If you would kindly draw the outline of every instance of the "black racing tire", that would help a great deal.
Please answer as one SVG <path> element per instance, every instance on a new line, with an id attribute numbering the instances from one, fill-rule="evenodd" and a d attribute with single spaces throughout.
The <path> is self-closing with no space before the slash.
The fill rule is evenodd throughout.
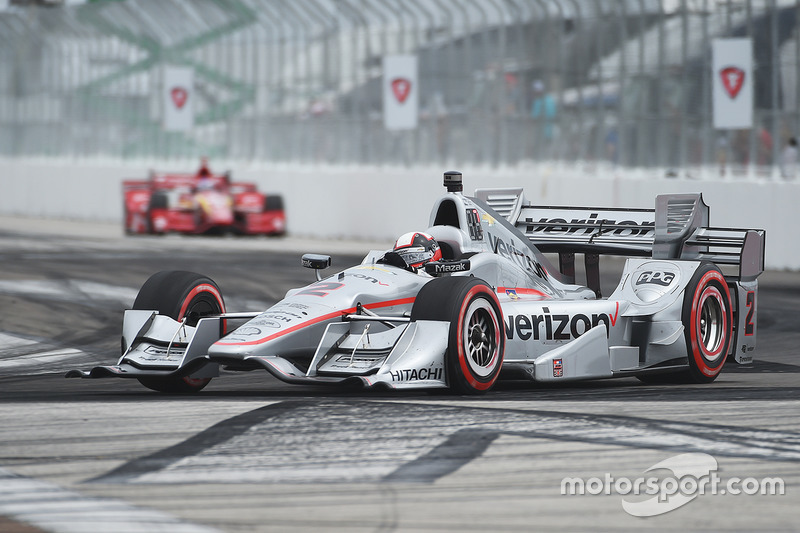
<path id="1" fill-rule="evenodd" d="M 503 363 L 505 343 L 505 336 L 500 304 L 493 289 L 484 281 L 473 277 L 451 276 L 432 280 L 419 291 L 411 311 L 411 320 L 429 320 L 446 321 L 450 323 L 450 330 L 445 358 L 445 367 L 448 386 L 452 392 L 464 394 L 482 394 L 491 389 L 498 377 Z"/>
<path id="2" fill-rule="evenodd" d="M 151 209 L 164 209 L 168 208 L 169 204 L 169 200 L 167 194 L 163 192 L 154 192 L 151 196 L 149 207 Z"/>
<path id="3" fill-rule="evenodd" d="M 129 223 L 130 212 L 127 206 L 127 202 L 123 202 L 123 221 L 124 231 L 125 235 L 131 235 L 135 233 L 130 226 Z"/>
<path id="4" fill-rule="evenodd" d="M 687 373 L 683 372 L 667 372 L 663 373 L 650 373 L 637 375 L 636 378 L 640 381 L 646 384 L 650 384 L 654 385 L 659 384 L 670 384 L 683 383 L 687 382 Z"/>
<path id="5" fill-rule="evenodd" d="M 146 233 L 150 235 L 157 235 L 162 236 L 166 232 L 162 231 L 157 231 L 155 225 L 152 211 L 148 210 L 146 217 L 147 228 L 146 229 Z"/>
<path id="6" fill-rule="evenodd" d="M 195 326 L 201 317 L 225 312 L 225 305 L 221 292 L 215 282 L 207 277 L 193 272 L 183 271 L 162 271 L 153 275 L 144 283 L 133 304 L 133 309 L 146 310 L 155 310 L 176 320 L 180 321 L 186 318 L 186 325 Z M 189 393 L 201 391 L 212 379 L 185 377 L 145 377 L 137 378 L 142 385 L 153 390 L 168 393 Z"/>
<path id="7" fill-rule="evenodd" d="M 283 210 L 284 208 L 283 200 L 282 196 L 278 195 L 266 195 L 264 202 L 264 211 L 270 211 Z"/>
<path id="8" fill-rule="evenodd" d="M 170 394 L 187 394 L 199 392 L 209 384 L 212 378 L 193 378 L 186 376 L 178 378 L 172 377 L 162 377 L 149 376 L 136 378 L 140 383 L 147 388 L 155 391 Z"/>
<path id="9" fill-rule="evenodd" d="M 163 235 L 164 231 L 157 231 L 153 222 L 153 209 L 167 209 L 169 206 L 169 198 L 165 192 L 157 191 L 152 194 L 150 200 L 147 213 L 147 233 L 153 235 Z"/>
<path id="10" fill-rule="evenodd" d="M 689 368 L 686 373 L 688 381 L 696 383 L 709 383 L 714 381 L 721 371 L 729 353 L 733 337 L 733 317 L 731 299 L 727 283 L 721 271 L 713 263 L 704 262 L 696 270 L 685 291 L 682 313 L 682 319 L 688 354 Z"/>

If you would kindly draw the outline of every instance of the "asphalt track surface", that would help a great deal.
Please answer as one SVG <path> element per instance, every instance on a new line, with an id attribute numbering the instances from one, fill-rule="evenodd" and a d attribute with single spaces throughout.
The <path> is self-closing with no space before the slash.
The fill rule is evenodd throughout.
<path id="1" fill-rule="evenodd" d="M 0 532 L 495 531 L 602 531 L 607 530 L 800 531 L 800 372 L 797 310 L 800 303 L 800 273 L 766 272 L 760 280 L 757 361 L 749 368 L 730 363 L 711 385 L 644 385 L 634 378 L 552 386 L 506 381 L 484 396 L 357 391 L 281 384 L 265 372 L 225 373 L 196 396 L 167 396 L 149 391 L 134 381 L 64 379 L 65 370 L 111 363 L 118 352 L 122 313 L 148 275 L 163 269 L 187 269 L 207 274 L 218 282 L 231 310 L 259 310 L 280 298 L 287 289 L 314 281 L 312 272 L 298 266 L 301 252 L 332 253 L 335 268 L 352 265 L 372 245 L 282 238 L 125 237 L 113 226 L 0 219 Z M 665 497 L 673 482 L 692 481 L 676 465 L 684 457 L 696 465 L 711 460 L 721 484 L 702 493 L 689 482 L 656 506 L 655 516 L 639 517 L 636 504 L 657 496 L 631 493 L 625 482 L 656 477 Z M 587 494 L 561 494 L 564 478 L 584 480 Z M 785 494 L 749 494 L 777 477 Z M 614 273 L 603 278 L 604 287 L 615 285 Z M 669 466 L 646 471 L 664 460 Z"/>

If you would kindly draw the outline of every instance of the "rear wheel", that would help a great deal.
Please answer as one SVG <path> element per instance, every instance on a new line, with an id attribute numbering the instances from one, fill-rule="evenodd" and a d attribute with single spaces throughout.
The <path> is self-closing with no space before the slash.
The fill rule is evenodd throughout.
<path id="1" fill-rule="evenodd" d="M 284 208 L 283 200 L 282 196 L 278 195 L 266 195 L 264 203 L 264 210 L 267 211 L 283 210 Z"/>
<path id="2" fill-rule="evenodd" d="M 151 276 L 141 288 L 133 305 L 133 309 L 146 310 L 155 310 L 178 321 L 186 320 L 186 325 L 195 326 L 201 317 L 222 313 L 225 309 L 224 301 L 217 285 L 209 278 L 196 273 L 185 271 L 162 271 Z M 186 376 L 182 377 L 142 377 L 137 379 L 146 387 L 160 392 L 177 393 L 198 392 L 210 382 L 211 378 L 193 378 Z"/>
<path id="3" fill-rule="evenodd" d="M 494 385 L 503 363 L 505 337 L 499 302 L 492 288 L 483 281 L 473 277 L 454 277 L 433 279 L 421 289 L 416 298 L 411 315 L 411 320 L 431 320 L 446 321 L 450 323 L 450 330 L 445 358 L 448 386 L 455 392 L 470 394 L 484 393 Z"/>
<path id="4" fill-rule="evenodd" d="M 685 291 L 682 313 L 682 319 L 688 358 L 688 369 L 678 372 L 645 374 L 637 376 L 640 381 L 650 384 L 681 383 L 709 383 L 714 381 L 721 371 L 727 357 L 732 339 L 732 310 L 729 290 L 723 275 L 714 264 L 707 262 L 701 264 L 695 272 Z"/>
<path id="5" fill-rule="evenodd" d="M 691 381 L 698 383 L 709 383 L 715 380 L 726 361 L 732 339 L 732 314 L 731 299 L 726 280 L 718 268 L 711 263 L 703 263 L 696 271 L 686 289 L 682 314 L 688 353 L 689 368 L 687 374 Z"/>
<path id="6" fill-rule="evenodd" d="M 131 213 L 129 209 L 126 200 L 126 202 L 123 202 L 123 217 L 124 231 L 126 235 L 131 235 L 135 233 L 135 230 L 132 218 L 133 218 Z"/>
<path id="7" fill-rule="evenodd" d="M 152 234 L 164 234 L 164 227 L 159 228 L 154 221 L 153 211 L 167 209 L 169 206 L 169 199 L 166 193 L 159 191 L 152 193 L 147 213 L 147 233 Z"/>

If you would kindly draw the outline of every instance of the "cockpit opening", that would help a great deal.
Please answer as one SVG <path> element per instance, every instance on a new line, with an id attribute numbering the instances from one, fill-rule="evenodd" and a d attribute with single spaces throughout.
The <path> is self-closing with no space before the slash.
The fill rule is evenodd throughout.
<path id="1" fill-rule="evenodd" d="M 440 203 L 434 221 L 434 226 L 452 226 L 458 228 L 460 228 L 458 209 L 455 202 L 451 200 L 445 200 Z"/>

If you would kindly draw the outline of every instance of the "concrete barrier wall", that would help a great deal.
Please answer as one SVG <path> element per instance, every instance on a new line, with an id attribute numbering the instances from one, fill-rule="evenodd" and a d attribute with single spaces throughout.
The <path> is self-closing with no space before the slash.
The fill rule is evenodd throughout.
<path id="1" fill-rule="evenodd" d="M 615 172 L 610 169 L 592 175 L 579 170 L 542 166 L 510 169 L 456 168 L 464 173 L 465 191 L 470 195 L 478 187 L 524 186 L 527 199 L 539 204 L 626 207 L 653 207 L 655 195 L 670 192 L 702 192 L 707 204 L 711 206 L 711 223 L 716 226 L 767 229 L 766 266 L 771 269 L 800 270 L 800 242 L 796 211 L 800 202 L 800 183 L 773 180 L 722 179 L 701 181 L 683 178 L 666 178 L 640 172 Z M 390 242 L 404 232 L 427 227 L 430 209 L 435 199 L 444 192 L 441 182 L 443 168 L 387 168 L 300 166 L 268 166 L 212 163 L 214 171 L 230 170 L 235 180 L 255 181 L 264 192 L 279 192 L 284 196 L 290 233 L 301 236 Z M 150 168 L 183 172 L 195 170 L 198 162 L 138 163 L 0 159 L 3 170 L 0 176 L 0 214 L 48 218 L 122 222 L 121 181 L 127 178 L 145 178 Z"/>

